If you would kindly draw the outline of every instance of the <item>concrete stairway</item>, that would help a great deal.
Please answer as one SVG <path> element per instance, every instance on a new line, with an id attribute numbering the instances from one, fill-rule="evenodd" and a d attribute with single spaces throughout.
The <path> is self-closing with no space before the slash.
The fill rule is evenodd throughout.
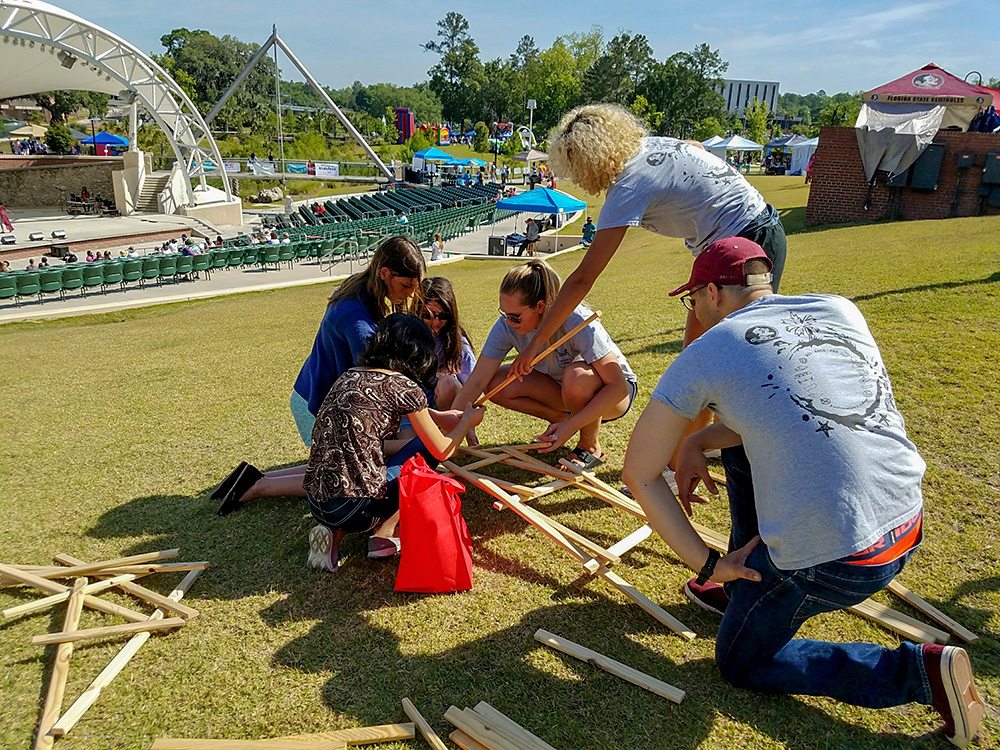
<path id="1" fill-rule="evenodd" d="M 166 187 L 170 177 L 169 173 L 154 173 L 146 175 L 138 198 L 136 202 L 135 210 L 139 213 L 159 213 L 158 196 Z"/>

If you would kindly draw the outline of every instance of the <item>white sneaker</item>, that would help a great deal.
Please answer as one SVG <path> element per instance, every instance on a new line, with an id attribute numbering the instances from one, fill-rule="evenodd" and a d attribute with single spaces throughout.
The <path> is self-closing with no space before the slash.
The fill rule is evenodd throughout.
<path id="1" fill-rule="evenodd" d="M 339 549 L 333 545 L 333 533 L 331 529 L 319 523 L 309 533 L 309 553 L 307 561 L 307 568 L 329 572 L 336 572 L 339 560 Z"/>

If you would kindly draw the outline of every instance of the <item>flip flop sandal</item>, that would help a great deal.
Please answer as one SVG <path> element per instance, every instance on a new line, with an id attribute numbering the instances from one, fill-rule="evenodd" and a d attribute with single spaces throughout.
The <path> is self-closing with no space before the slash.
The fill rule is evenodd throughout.
<path id="1" fill-rule="evenodd" d="M 595 456 L 590 452 L 577 447 L 570 451 L 568 455 L 560 461 L 571 465 L 576 469 L 587 471 L 603 464 L 603 459 Z"/>
<path id="2" fill-rule="evenodd" d="M 217 512 L 218 516 L 224 516 L 242 508 L 244 504 L 240 501 L 244 494 L 258 481 L 263 477 L 263 473 L 251 465 L 247 465 L 243 469 L 222 500 Z"/>
<path id="3" fill-rule="evenodd" d="M 210 500 L 220 500 L 227 494 L 234 484 L 243 470 L 249 464 L 245 461 L 241 461 L 239 465 L 223 479 L 215 489 L 210 496 Z"/>

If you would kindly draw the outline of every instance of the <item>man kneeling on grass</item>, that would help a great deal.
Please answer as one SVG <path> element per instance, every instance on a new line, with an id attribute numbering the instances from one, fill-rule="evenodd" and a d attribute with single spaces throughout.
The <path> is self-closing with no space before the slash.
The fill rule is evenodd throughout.
<path id="1" fill-rule="evenodd" d="M 624 464 L 624 478 L 658 533 L 699 576 L 686 584 L 685 593 L 701 607 L 722 615 L 715 656 L 723 677 L 734 685 L 763 692 L 828 696 L 853 705 L 881 708 L 915 702 L 934 706 L 945 720 L 945 732 L 953 743 L 964 748 L 975 736 L 985 708 L 976 693 L 969 658 L 962 648 L 904 643 L 896 650 L 866 643 L 834 643 L 793 637 L 808 617 L 857 604 L 883 588 L 899 573 L 921 540 L 923 462 L 906 433 L 880 353 L 860 311 L 848 300 L 832 295 L 780 296 L 770 291 L 771 264 L 763 250 L 749 239 L 729 238 L 711 244 L 696 258 L 689 283 L 673 291 L 708 330 L 679 355 L 662 377 L 631 438 Z M 727 556 L 709 550 L 686 518 L 660 473 L 679 444 L 687 421 L 708 406 L 720 421 L 692 435 L 683 445 L 676 476 L 685 510 L 700 499 L 691 494 L 701 479 L 714 492 L 702 451 L 743 445 L 752 469 L 753 495 L 742 496 L 729 476 L 732 532 Z"/>

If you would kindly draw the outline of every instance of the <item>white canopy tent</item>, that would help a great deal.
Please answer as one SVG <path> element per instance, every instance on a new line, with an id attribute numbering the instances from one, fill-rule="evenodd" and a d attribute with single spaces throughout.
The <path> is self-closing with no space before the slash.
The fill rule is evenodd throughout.
<path id="1" fill-rule="evenodd" d="M 762 151 L 764 146 L 738 135 L 734 135 L 720 141 L 708 148 L 714 154 L 725 160 L 727 151 L 745 152 Z"/>
<path id="2" fill-rule="evenodd" d="M 804 174 L 805 170 L 819 143 L 819 137 L 810 139 L 794 144 L 791 148 L 791 159 L 788 174 L 793 175 L 800 175 Z"/>
<path id="3" fill-rule="evenodd" d="M 702 144 L 707 150 L 724 140 L 723 136 L 718 135 L 714 135 L 707 140 L 703 141 L 702 140 Z"/>

